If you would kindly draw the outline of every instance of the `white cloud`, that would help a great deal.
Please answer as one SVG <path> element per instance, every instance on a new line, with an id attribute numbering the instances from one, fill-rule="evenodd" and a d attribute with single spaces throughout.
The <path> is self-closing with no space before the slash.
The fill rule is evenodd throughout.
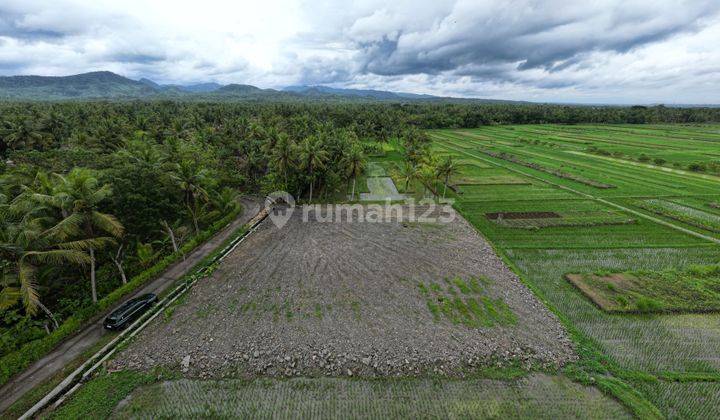
<path id="1" fill-rule="evenodd" d="M 164 84 L 209 81 L 255 84 L 267 88 L 301 83 L 397 90 L 446 95 L 556 101 L 646 103 L 661 102 L 720 103 L 720 53 L 714 47 L 720 37 L 719 3 L 711 0 L 659 1 L 629 0 L 568 1 L 554 0 L 485 0 L 385 1 L 295 0 L 235 1 L 103 0 L 4 0 L 0 6 L 0 74 L 31 74 L 60 75 L 107 69 L 133 78 L 148 77 Z"/>

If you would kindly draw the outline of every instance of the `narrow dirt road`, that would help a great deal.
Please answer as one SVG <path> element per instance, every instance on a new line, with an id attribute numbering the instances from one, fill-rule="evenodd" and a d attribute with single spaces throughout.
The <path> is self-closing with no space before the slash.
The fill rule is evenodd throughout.
<path id="1" fill-rule="evenodd" d="M 103 335 L 107 333 L 102 325 L 104 317 L 100 317 L 96 322 L 88 326 L 64 342 L 51 352 L 14 377 L 0 389 L 0 412 L 4 411 L 28 391 L 49 378 L 100 340 Z M 136 292 L 132 297 L 147 293 L 160 293 L 168 287 L 219 246 L 237 229 L 254 217 L 261 209 L 262 201 L 258 199 L 243 198 L 241 201 L 244 209 L 243 213 L 234 221 L 224 229 L 189 254 L 186 259 L 171 266 L 163 275 L 147 284 Z M 121 301 L 112 310 L 119 306 Z"/>

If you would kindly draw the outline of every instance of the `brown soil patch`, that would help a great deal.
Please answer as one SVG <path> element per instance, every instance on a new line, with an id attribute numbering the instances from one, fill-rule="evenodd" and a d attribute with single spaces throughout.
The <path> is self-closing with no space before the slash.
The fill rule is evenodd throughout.
<path id="1" fill-rule="evenodd" d="M 591 282 L 600 282 L 605 284 L 618 290 L 626 290 L 632 288 L 635 282 L 635 277 L 629 274 L 621 273 L 616 273 L 606 276 L 600 276 L 589 274 L 566 274 L 566 279 L 577 288 L 594 303 L 603 310 L 610 312 L 625 312 L 624 309 L 601 293 L 597 286 L 591 284 Z"/>

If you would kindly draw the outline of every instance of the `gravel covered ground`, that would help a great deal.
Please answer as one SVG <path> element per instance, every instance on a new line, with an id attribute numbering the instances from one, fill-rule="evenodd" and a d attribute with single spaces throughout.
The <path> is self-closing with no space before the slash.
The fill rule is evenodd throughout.
<path id="1" fill-rule="evenodd" d="M 513 363 L 559 366 L 575 358 L 571 342 L 555 316 L 548 311 L 501 261 L 482 237 L 459 215 L 450 223 L 383 222 L 375 223 L 302 221 L 302 213 L 298 208 L 284 227 L 279 229 L 268 219 L 230 255 L 210 277 L 199 282 L 181 303 L 158 318 L 110 363 L 110 368 L 148 369 L 158 365 L 178 367 L 190 377 L 327 375 L 334 376 L 376 376 L 439 373 L 462 377 L 476 366 Z M 461 310 L 472 301 L 487 303 L 490 313 L 486 319 Z M 442 305 L 444 295 L 445 302 L 463 302 L 460 313 Z M 454 278 L 466 282 L 458 286 Z"/>

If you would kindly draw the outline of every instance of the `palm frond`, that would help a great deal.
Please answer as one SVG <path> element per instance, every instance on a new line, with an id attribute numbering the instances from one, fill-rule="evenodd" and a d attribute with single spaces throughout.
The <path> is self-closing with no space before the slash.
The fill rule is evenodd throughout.
<path id="1" fill-rule="evenodd" d="M 27 252 L 23 258 L 27 258 L 40 263 L 59 265 L 68 262 L 76 264 L 83 265 L 90 263 L 90 257 L 84 252 L 78 250 L 66 249 L 56 249 L 58 250 L 40 251 L 33 251 Z"/>
<path id="2" fill-rule="evenodd" d="M 57 244 L 56 245 L 57 248 L 67 250 L 71 250 L 86 251 L 90 249 L 96 249 L 94 250 L 102 249 L 106 247 L 115 243 L 114 239 L 107 237 L 97 237 L 95 238 L 91 238 L 65 242 Z"/>
<path id="3" fill-rule="evenodd" d="M 8 286 L 3 288 L 0 292 L 0 310 L 6 310 L 12 307 L 18 303 L 21 299 L 22 295 L 20 289 L 17 287 L 12 287 Z"/>
<path id="4" fill-rule="evenodd" d="M 112 215 L 107 214 L 94 211 L 92 214 L 92 220 L 95 225 L 102 230 L 110 234 L 115 237 L 121 237 L 124 232 L 124 228 L 117 218 Z"/>
<path id="5" fill-rule="evenodd" d="M 73 213 L 56 224 L 56 225 L 45 231 L 45 234 L 58 240 L 63 241 L 70 237 L 81 233 L 81 226 L 84 221 L 83 215 L 79 213 Z"/>
<path id="6" fill-rule="evenodd" d="M 21 260 L 18 265 L 18 280 L 20 284 L 20 295 L 26 311 L 29 314 L 34 316 L 37 311 L 37 304 L 39 301 L 39 295 L 37 289 L 37 285 L 35 282 L 35 275 L 36 269 L 31 265 Z"/>

